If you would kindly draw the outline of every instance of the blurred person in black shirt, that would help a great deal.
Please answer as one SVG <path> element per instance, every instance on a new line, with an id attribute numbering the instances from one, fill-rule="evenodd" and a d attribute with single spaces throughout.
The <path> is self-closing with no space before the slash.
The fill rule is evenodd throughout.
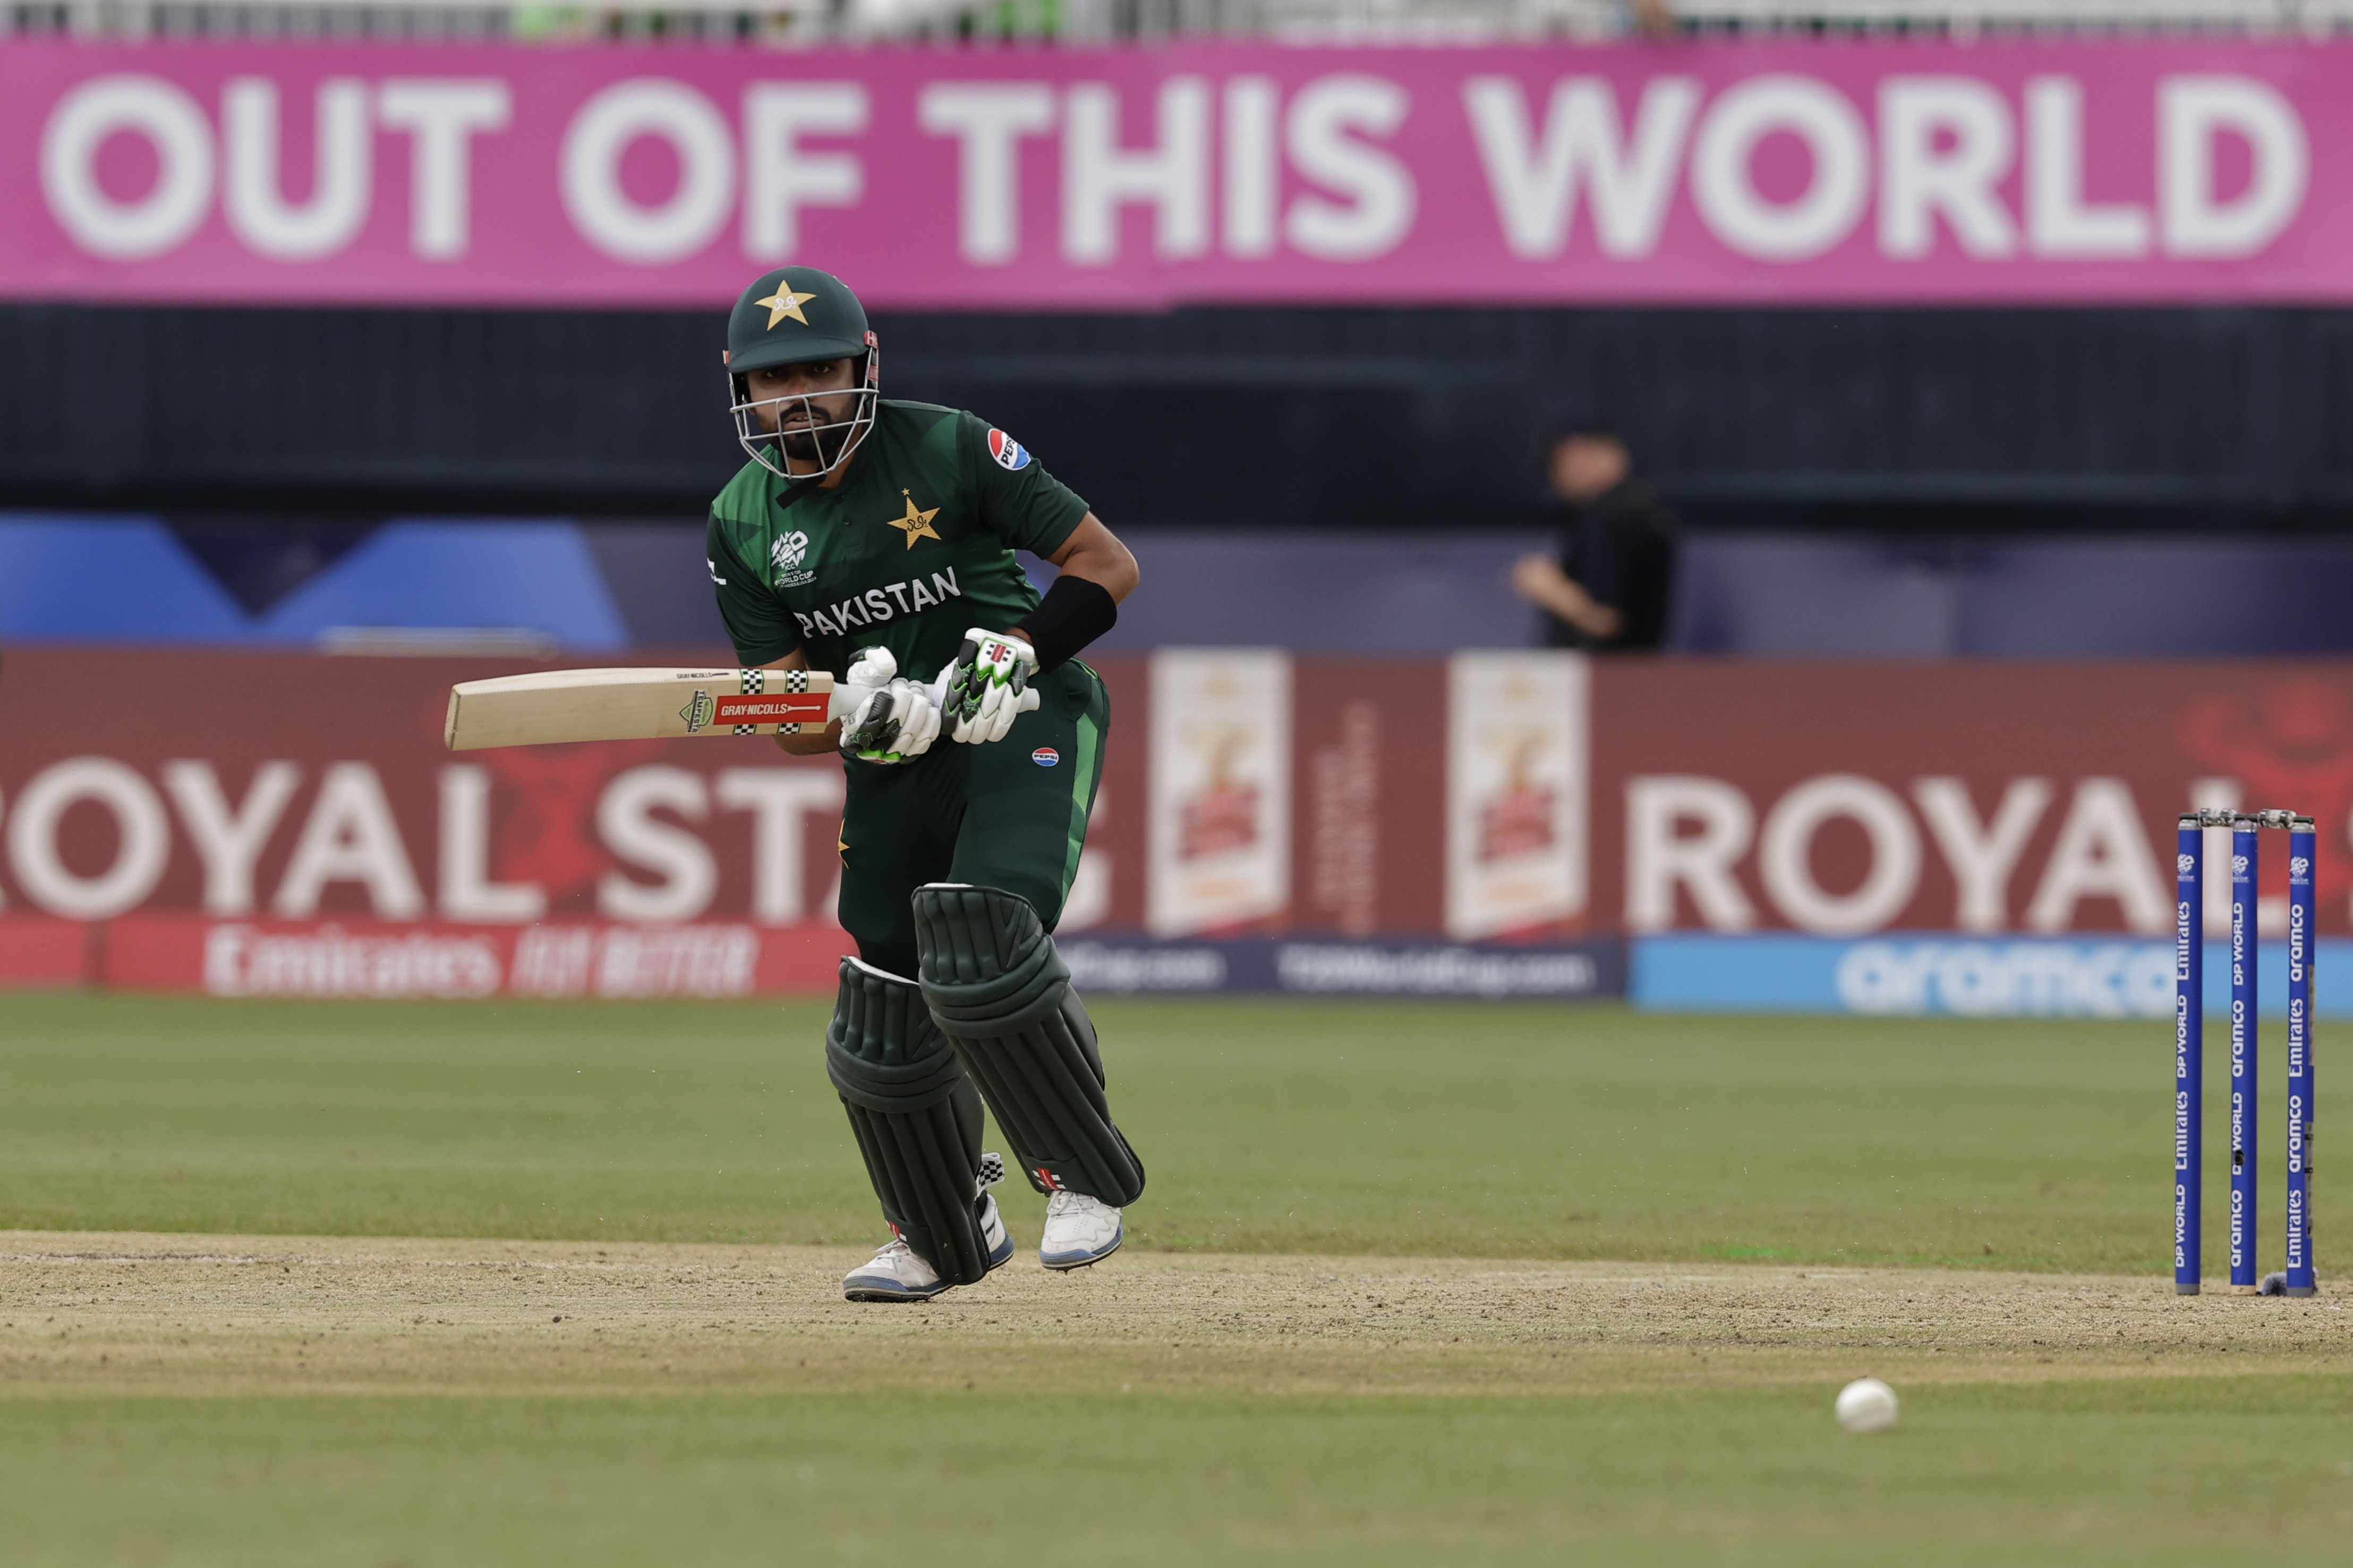
<path id="1" fill-rule="evenodd" d="M 1515 563 L 1511 579 L 1515 593 L 1543 612 L 1544 646 L 1601 651 L 1654 651 L 1660 647 L 1666 630 L 1677 543 L 1678 521 L 1648 484 L 1635 476 L 1630 450 L 1614 429 L 1596 425 L 1570 427 L 1555 437 L 1546 457 L 1548 488 L 1566 504 L 1557 558 L 1533 552 Z"/>

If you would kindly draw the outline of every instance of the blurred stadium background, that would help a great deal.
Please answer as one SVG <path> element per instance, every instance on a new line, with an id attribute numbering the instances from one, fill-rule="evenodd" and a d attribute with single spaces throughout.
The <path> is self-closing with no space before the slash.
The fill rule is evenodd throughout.
<path id="1" fill-rule="evenodd" d="M 300 994 L 738 994 L 826 983 L 835 775 L 824 765 L 691 743 L 449 761 L 434 742 L 448 682 L 529 664 L 723 658 L 700 552 L 702 508 L 737 464 L 714 351 L 738 281 L 777 254 L 840 270 L 874 308 L 890 395 L 970 406 L 1013 432 L 1136 546 L 1147 583 L 1102 650 L 1122 731 L 1068 933 L 1094 989 L 1630 996 L 1644 1006 L 2157 1016 L 2169 1011 L 2166 830 L 2184 804 L 2294 805 L 2323 818 L 2325 931 L 2346 933 L 2353 792 L 2353 268 L 2338 126 L 2353 4 L 2069 0 L 1969 5 L 1401 0 L 856 0 L 764 8 L 99 4 L 0 6 L 0 973 L 12 982 Z M 1509 569 L 1553 540 L 1540 437 L 1585 420 L 1611 422 L 1684 529 L 1664 649 L 1643 656 L 1547 651 Z M 933 102 L 967 79 L 1035 100 L 997 141 Z M 632 81 L 670 95 L 608 120 L 602 168 L 577 169 L 587 110 Z M 1223 702 L 1171 706 L 1174 672 L 1225 670 Z M 735 117 L 761 83 L 781 93 L 744 141 L 740 233 Z M 1951 90 L 1897 109 L 1910 80 Z"/>

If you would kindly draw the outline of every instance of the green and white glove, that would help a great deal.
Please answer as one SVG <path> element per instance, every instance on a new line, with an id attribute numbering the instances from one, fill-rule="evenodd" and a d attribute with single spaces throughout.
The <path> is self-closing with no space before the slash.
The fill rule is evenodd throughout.
<path id="1" fill-rule="evenodd" d="M 923 686 L 897 677 L 895 658 L 880 646 L 860 651 L 843 680 L 848 692 L 839 700 L 846 708 L 839 747 L 844 755 L 866 762 L 898 763 L 923 754 L 940 732 L 941 712 L 934 693 Z"/>
<path id="2" fill-rule="evenodd" d="M 985 743 L 1003 739 L 1020 712 L 1037 710 L 1039 695 L 1029 687 L 1038 664 L 1036 652 L 1026 640 L 976 627 L 968 629 L 956 657 L 938 683 L 941 721 L 953 741 L 965 743 Z"/>

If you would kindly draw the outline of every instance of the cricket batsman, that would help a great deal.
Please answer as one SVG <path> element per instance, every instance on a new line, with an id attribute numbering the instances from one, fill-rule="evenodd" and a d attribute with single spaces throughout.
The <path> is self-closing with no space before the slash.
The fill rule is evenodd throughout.
<path id="1" fill-rule="evenodd" d="M 881 398 L 878 342 L 858 299 L 839 279 L 814 268 L 783 267 L 745 289 L 729 318 L 726 358 L 737 437 L 752 458 L 712 503 L 706 547 L 721 614 L 744 667 L 826 670 L 851 690 L 823 734 L 777 736 L 797 755 L 838 748 L 847 774 L 839 917 L 859 951 L 844 960 L 825 1053 L 893 1239 L 843 1280 L 851 1301 L 918 1301 L 981 1279 L 1014 1250 L 991 1194 L 1002 1165 L 981 1149 L 984 1098 L 1048 1209 L 1039 1252 L 1049 1269 L 1092 1266 L 1122 1244 L 1122 1210 L 1143 1192 L 1145 1169 L 1111 1118 L 1094 1031 L 1051 938 L 1073 880 L 1103 765 L 1109 710 L 1102 679 L 1074 656 L 1111 628 L 1139 573 L 1130 551 L 1018 442 L 967 411 Z M 1060 573 L 1041 597 L 1016 561 L 1017 549 L 1047 559 Z"/>

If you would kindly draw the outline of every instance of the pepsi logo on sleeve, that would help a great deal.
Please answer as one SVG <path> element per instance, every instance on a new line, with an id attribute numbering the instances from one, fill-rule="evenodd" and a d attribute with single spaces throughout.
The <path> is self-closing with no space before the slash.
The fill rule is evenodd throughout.
<path id="1" fill-rule="evenodd" d="M 990 428 L 987 438 L 991 456 L 999 466 L 1010 471 L 1018 471 L 1029 464 L 1032 457 L 1024 447 L 1001 429 Z"/>

